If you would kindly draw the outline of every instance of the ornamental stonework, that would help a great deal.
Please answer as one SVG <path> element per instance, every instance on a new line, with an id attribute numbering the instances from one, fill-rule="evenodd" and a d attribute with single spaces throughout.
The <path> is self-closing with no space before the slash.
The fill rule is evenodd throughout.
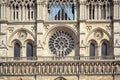
<path id="1" fill-rule="evenodd" d="M 66 32 L 62 31 L 57 31 L 59 32 L 54 33 L 49 40 L 49 48 L 53 54 L 55 54 L 57 56 L 65 56 L 69 54 L 72 50 L 74 47 L 74 40 L 70 34 Z"/>
<path id="2" fill-rule="evenodd" d="M 19 31 L 18 34 L 18 38 L 22 40 L 26 39 L 27 35 L 27 32 L 23 30 L 21 31 Z"/>
<path id="3" fill-rule="evenodd" d="M 100 30 L 98 30 L 94 32 L 94 35 L 95 39 L 99 39 L 98 40 L 102 38 L 103 36 L 103 32 Z"/>

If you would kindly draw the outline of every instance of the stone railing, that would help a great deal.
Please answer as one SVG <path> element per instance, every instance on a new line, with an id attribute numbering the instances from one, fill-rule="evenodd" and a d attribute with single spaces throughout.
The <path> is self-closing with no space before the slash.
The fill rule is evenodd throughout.
<path id="1" fill-rule="evenodd" d="M 42 57 L 43 56 L 39 57 L 0 57 L 0 62 L 7 62 L 11 61 L 9 62 L 14 61 L 20 62 L 23 61 L 28 61 L 26 62 L 33 61 L 97 61 L 95 60 L 99 61 L 103 61 L 106 60 L 104 61 L 113 60 L 120 60 L 120 56 L 107 56 L 103 57 L 99 56 L 95 57 L 85 56 L 72 56 L 60 57 L 52 56 L 54 57 L 50 56 L 46 56 Z"/>

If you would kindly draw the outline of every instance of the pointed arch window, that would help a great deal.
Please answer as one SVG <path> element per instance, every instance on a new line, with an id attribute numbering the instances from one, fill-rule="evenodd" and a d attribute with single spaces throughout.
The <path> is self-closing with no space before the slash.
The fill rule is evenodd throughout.
<path id="1" fill-rule="evenodd" d="M 67 4 L 66 0 L 62 1 L 64 2 L 60 1 L 56 0 L 56 1 L 49 0 L 49 8 L 50 16 L 50 20 L 73 20 L 74 18 L 74 7 L 73 0 L 72 0 L 68 3 Z"/>
<path id="2" fill-rule="evenodd" d="M 90 46 L 90 58 L 93 59 L 94 59 L 95 55 L 95 44 L 91 43 Z"/>
<path id="3" fill-rule="evenodd" d="M 29 59 L 33 57 L 33 45 L 30 43 L 28 43 L 27 46 L 27 58 Z"/>
<path id="4" fill-rule="evenodd" d="M 108 44 L 104 43 L 102 45 L 102 56 L 103 58 L 107 56 L 107 45 Z"/>
<path id="5" fill-rule="evenodd" d="M 14 59 L 19 59 L 20 57 L 20 44 L 19 43 L 15 43 L 14 48 Z"/>

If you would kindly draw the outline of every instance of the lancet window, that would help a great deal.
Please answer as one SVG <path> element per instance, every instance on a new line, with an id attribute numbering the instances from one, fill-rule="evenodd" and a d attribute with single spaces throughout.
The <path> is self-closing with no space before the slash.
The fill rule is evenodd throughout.
<path id="1" fill-rule="evenodd" d="M 102 57 L 106 57 L 108 53 L 107 49 L 108 51 L 107 47 L 108 48 L 106 43 L 103 43 L 102 46 Z"/>
<path id="2" fill-rule="evenodd" d="M 73 0 L 49 0 L 49 5 L 48 3 L 49 8 L 48 9 L 50 13 L 50 20 L 74 20 L 74 5 Z"/>
<path id="3" fill-rule="evenodd" d="M 20 44 L 19 43 L 15 43 L 14 48 L 14 58 L 15 60 L 20 58 Z"/>
<path id="4" fill-rule="evenodd" d="M 33 56 L 33 45 L 30 43 L 27 44 L 27 49 L 26 50 L 28 59 L 32 58 Z"/>
<path id="5" fill-rule="evenodd" d="M 90 46 L 90 57 L 93 58 L 95 57 L 95 44 L 91 43 Z"/>

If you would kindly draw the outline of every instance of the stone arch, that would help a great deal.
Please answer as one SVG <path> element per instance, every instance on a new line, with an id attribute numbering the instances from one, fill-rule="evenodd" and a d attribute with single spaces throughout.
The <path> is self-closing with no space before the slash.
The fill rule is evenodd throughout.
<path id="1" fill-rule="evenodd" d="M 88 46 L 92 43 L 96 45 L 97 47 L 98 45 L 98 44 L 96 40 L 92 39 L 90 40 L 89 40 L 87 44 L 89 44 L 86 46 Z"/>
<path id="2" fill-rule="evenodd" d="M 98 56 L 98 52 L 97 54 L 98 50 L 98 44 L 96 40 L 92 39 L 88 41 L 88 46 L 87 44 L 88 48 L 88 53 L 87 51 L 89 57 L 90 55 L 90 48 L 91 44 L 93 44 L 95 48 L 95 56 Z"/>
<path id="3" fill-rule="evenodd" d="M 95 32 L 96 31 L 101 31 L 106 34 L 109 39 L 110 39 L 111 36 L 110 35 L 107 31 L 101 28 L 96 28 L 91 31 L 89 33 L 86 38 L 87 41 L 89 41 L 89 36 Z"/>
<path id="4" fill-rule="evenodd" d="M 15 40 L 12 40 L 11 44 L 13 47 L 15 43 L 18 43 L 22 46 L 21 40 L 20 42 L 18 39 L 13 39 Z"/>
<path id="5" fill-rule="evenodd" d="M 30 39 L 26 39 L 23 43 L 23 47 L 24 46 L 28 43 L 30 43 L 35 46 L 35 42 L 34 41 Z"/>
<path id="6" fill-rule="evenodd" d="M 108 44 L 110 47 L 110 41 L 106 40 L 108 39 L 104 39 L 100 41 L 100 46 L 101 46 L 103 42 L 104 44 L 104 42 Z"/>
<path id="7" fill-rule="evenodd" d="M 53 80 L 68 80 L 62 77 L 59 77 Z"/>
<path id="8" fill-rule="evenodd" d="M 62 24 L 58 25 L 55 25 L 50 28 L 45 34 L 44 36 L 44 40 L 45 42 L 48 35 L 49 34 L 53 31 L 56 32 L 54 30 L 61 28 L 61 29 L 65 29 L 69 30 L 75 35 L 77 40 L 78 40 L 78 39 L 77 35 L 76 37 L 77 33 L 74 29 L 69 26 L 65 25 L 60 25 Z"/>
<path id="9" fill-rule="evenodd" d="M 108 39 L 104 39 L 103 40 L 102 39 L 100 43 L 101 53 L 102 56 L 102 45 L 104 42 L 107 46 L 107 56 L 111 56 L 112 55 L 111 51 L 112 53 L 111 49 L 112 51 L 110 41 L 106 40 Z"/>
<path id="10" fill-rule="evenodd" d="M 56 26 L 54 26 L 47 31 L 44 37 L 44 42 L 46 47 L 48 47 L 49 40 L 53 34 L 57 32 L 62 31 L 66 32 L 70 34 L 70 37 L 71 35 L 74 41 L 74 49 L 72 50 L 72 54 L 68 56 L 78 56 L 79 55 L 78 51 L 79 53 L 78 48 L 78 44 L 77 46 L 78 42 L 78 40 L 77 33 L 73 30 L 75 29 L 73 29 L 68 26 L 62 25 L 58 26 L 60 25 Z M 49 53 L 50 52 L 51 52 L 49 48 L 47 49 Z M 53 56 L 55 55 L 51 54 L 49 54 Z"/>
<path id="11" fill-rule="evenodd" d="M 27 50 L 26 52 L 27 48 L 27 44 L 29 43 L 32 44 L 33 48 L 33 57 L 37 56 L 36 55 L 36 49 L 35 51 L 36 47 L 35 42 L 33 40 L 29 39 L 25 40 L 23 43 L 24 48 L 25 46 L 25 52 L 27 56 Z"/>
<path id="12" fill-rule="evenodd" d="M 24 28 L 20 28 L 20 29 L 15 30 L 10 36 L 8 40 L 8 44 L 11 45 L 11 42 L 15 39 L 13 37 L 15 36 L 17 32 L 24 31 L 27 33 L 29 33 L 32 37 L 34 40 L 34 34 L 30 31 L 29 30 Z M 17 39 L 16 36 L 15 38 Z"/>

